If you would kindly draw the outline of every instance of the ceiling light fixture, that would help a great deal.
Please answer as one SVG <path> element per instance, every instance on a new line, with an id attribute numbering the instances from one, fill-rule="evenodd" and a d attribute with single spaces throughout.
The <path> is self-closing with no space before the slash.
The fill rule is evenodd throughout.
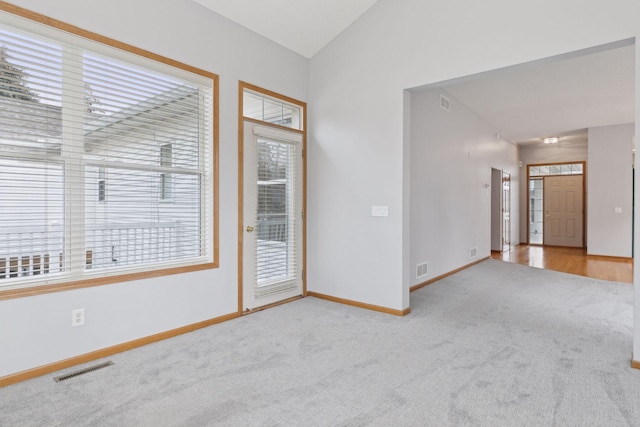
<path id="1" fill-rule="evenodd" d="M 546 137 L 542 139 L 542 142 L 545 144 L 555 144 L 559 142 L 559 138 L 557 137 Z"/>

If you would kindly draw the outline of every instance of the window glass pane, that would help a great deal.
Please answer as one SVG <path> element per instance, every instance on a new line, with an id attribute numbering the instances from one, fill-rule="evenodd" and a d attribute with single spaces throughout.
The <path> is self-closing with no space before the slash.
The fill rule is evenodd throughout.
<path id="1" fill-rule="evenodd" d="M 549 165 L 530 167 L 529 172 L 530 177 L 540 176 L 557 175 L 583 174 L 583 165 L 577 163 L 575 164 Z"/>
<path id="2" fill-rule="evenodd" d="M 293 118 L 295 114 L 295 110 L 292 108 L 285 105 L 283 105 L 282 114 L 282 120 L 279 124 L 283 126 L 290 127 L 297 127 L 297 125 L 294 126 L 293 122 Z"/>
<path id="3" fill-rule="evenodd" d="M 245 90 L 243 94 L 243 113 L 245 117 L 251 118 L 286 127 L 297 129 L 302 129 L 300 118 L 301 109 L 297 106 L 282 102 L 257 93 Z"/>
<path id="4" fill-rule="evenodd" d="M 43 163 L 20 160 L 0 159 L 0 208 L 0 279 L 49 274 L 61 272 L 63 267 L 61 263 L 64 256 L 64 204 L 63 200 L 64 178 L 62 164 Z"/>
<path id="5" fill-rule="evenodd" d="M 200 183 L 197 175 L 171 174 L 174 199 L 172 204 L 161 203 L 160 174 L 152 172 L 110 168 L 106 168 L 106 203 L 96 203 L 95 184 L 99 176 L 98 167 L 86 167 L 87 192 L 85 197 L 86 213 L 86 250 L 92 253 L 92 268 L 115 267 L 191 257 L 200 255 L 200 226 L 199 222 L 200 202 Z"/>
<path id="6" fill-rule="evenodd" d="M 264 112 L 263 121 L 276 124 L 283 124 L 283 104 L 278 102 L 273 101 L 268 99 L 264 99 Z"/>
<path id="7" fill-rule="evenodd" d="M 62 60 L 60 47 L 20 33 L 0 28 L 0 146 L 3 153 L 13 152 L 30 153 L 41 155 L 59 155 L 61 150 L 62 128 L 61 94 L 62 90 Z"/>
<path id="8" fill-rule="evenodd" d="M 543 202 L 543 179 L 531 179 L 530 182 L 531 191 L 530 189 L 529 212 L 530 217 L 529 220 L 529 243 L 536 244 L 542 244 L 542 234 L 543 224 L 542 220 Z"/>
<path id="9" fill-rule="evenodd" d="M 261 286 L 277 280 L 289 279 L 295 274 L 292 254 L 295 249 L 292 239 L 293 234 L 290 226 L 294 220 L 293 216 L 295 203 L 294 195 L 295 191 L 295 145 L 259 138 L 258 143 L 257 231 L 258 235 L 257 246 L 257 269 L 256 273 L 257 285 Z"/>
<path id="10" fill-rule="evenodd" d="M 250 92 L 245 91 L 243 95 L 243 115 L 246 117 L 258 120 L 263 120 L 263 97 L 254 94 Z"/>
<path id="11" fill-rule="evenodd" d="M 172 144 L 173 165 L 183 168 L 199 168 L 199 131 L 203 116 L 198 88 L 185 82 L 159 75 L 150 71 L 86 53 L 84 70 L 85 94 L 90 93 L 85 114 L 85 152 L 89 158 L 139 164 L 160 165 L 162 152 L 160 147 Z"/>
<path id="12" fill-rule="evenodd" d="M 64 42 L 51 41 L 22 31 L 0 26 L 0 194 L 0 281 L 0 286 L 19 279 L 26 287 L 46 275 L 51 284 L 86 278 L 88 269 L 125 269 L 124 273 L 141 272 L 157 268 L 159 263 L 170 266 L 182 266 L 208 262 L 212 259 L 213 191 L 213 89 L 216 79 L 206 72 L 194 73 L 119 50 L 115 59 L 110 57 L 115 48 L 86 39 L 61 37 Z M 53 28 L 47 36 L 58 38 Z M 102 276 L 121 274 L 101 271 Z"/>

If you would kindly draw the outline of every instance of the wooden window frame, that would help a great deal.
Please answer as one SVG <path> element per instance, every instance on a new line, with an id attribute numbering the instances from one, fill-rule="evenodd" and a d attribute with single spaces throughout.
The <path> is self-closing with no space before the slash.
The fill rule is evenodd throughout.
<path id="1" fill-rule="evenodd" d="M 212 147 L 211 176 L 212 182 L 210 187 L 213 192 L 211 211 L 213 222 L 211 226 L 213 234 L 213 240 L 211 248 L 211 261 L 198 264 L 164 268 L 109 276 L 51 284 L 33 284 L 23 287 L 8 289 L 0 289 L 0 300 L 4 300 L 82 288 L 164 276 L 211 269 L 219 267 L 219 76 L 208 71 L 185 64 L 151 52 L 81 28 L 0 0 L 0 12 L 8 13 L 33 22 L 118 49 L 148 59 L 202 76 L 211 80 L 213 84 L 213 97 L 212 102 L 213 110 Z M 91 257 L 87 253 L 87 260 Z"/>

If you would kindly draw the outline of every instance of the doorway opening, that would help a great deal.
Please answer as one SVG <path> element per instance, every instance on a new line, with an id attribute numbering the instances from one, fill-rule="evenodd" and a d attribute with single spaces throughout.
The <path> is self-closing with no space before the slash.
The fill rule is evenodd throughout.
<path id="1" fill-rule="evenodd" d="M 306 295 L 304 279 L 306 237 L 305 214 L 306 163 L 304 157 L 306 139 L 305 122 L 306 104 L 261 88 L 241 82 L 240 87 L 239 170 L 239 280 L 238 311 L 247 313 L 281 303 Z"/>
<path id="2" fill-rule="evenodd" d="M 494 168 L 491 169 L 491 252 L 508 252 L 511 247 L 511 174 L 505 171 Z"/>
<path id="3" fill-rule="evenodd" d="M 571 246 L 584 247 L 584 178 L 585 162 L 539 164 L 527 165 L 527 210 L 528 226 L 527 235 L 529 245 L 540 245 Z M 570 177 L 581 177 L 571 181 Z M 571 185 L 568 189 L 566 184 Z"/>

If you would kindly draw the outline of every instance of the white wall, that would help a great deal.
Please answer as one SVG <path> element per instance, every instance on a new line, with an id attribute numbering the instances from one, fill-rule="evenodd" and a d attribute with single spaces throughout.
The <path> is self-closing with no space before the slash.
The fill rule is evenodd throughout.
<path id="1" fill-rule="evenodd" d="M 58 0 L 52 3 L 35 0 L 14 0 L 15 4 L 83 28 L 215 73 L 220 76 L 220 265 L 218 269 L 22 298 L 0 301 L 0 377 L 153 334 L 227 314 L 237 312 L 237 96 L 238 80 L 243 80 L 303 101 L 308 99 L 308 60 L 210 12 L 189 0 L 112 0 L 108 1 Z M 71 328 L 71 311 L 77 308 L 86 308 L 86 324 L 82 327 Z"/>
<path id="2" fill-rule="evenodd" d="M 632 257 L 632 172 L 634 124 L 623 125 L 598 127 L 588 129 L 588 199 L 587 250 L 589 254 L 622 257 Z M 620 213 L 615 213 L 615 208 L 620 208 Z"/>
<path id="3" fill-rule="evenodd" d="M 517 146 L 502 138 L 496 137 L 497 130 L 448 93 L 440 89 L 413 91 L 411 109 L 411 221 L 410 225 L 411 235 L 410 255 L 412 272 L 411 285 L 418 284 L 490 255 L 491 247 L 491 198 L 492 168 L 510 173 L 514 184 L 518 181 L 517 156 Z M 429 262 L 428 275 L 417 278 L 415 274 L 417 263 Z M 440 93 L 451 100 L 449 113 L 440 108 Z M 513 186 L 512 201 L 518 201 L 517 186 Z M 517 230 L 517 215 L 513 215 L 512 230 Z M 475 258 L 470 256 L 470 248 L 477 248 Z M 513 203 L 512 212 L 517 212 L 517 204 Z M 498 187 L 502 183 L 499 176 Z"/>
<path id="4" fill-rule="evenodd" d="M 310 79 L 309 204 L 308 287 L 313 291 L 399 309 L 409 306 L 410 273 L 403 269 L 412 268 L 406 262 L 410 224 L 406 214 L 411 202 L 405 188 L 411 172 L 404 115 L 408 113 L 403 90 L 527 62 L 634 37 L 640 34 L 640 3 L 636 0 L 615 0 L 608 2 L 569 0 L 560 2 L 553 0 L 518 2 L 507 0 L 432 2 L 417 0 L 379 0 L 370 10 L 311 60 Z M 389 205 L 390 216 L 386 218 L 371 218 L 371 205 Z M 638 346 L 640 351 L 640 330 L 636 329 Z M 448 237 L 437 234 L 434 239 L 443 240 Z"/>
<path id="5" fill-rule="evenodd" d="M 519 159 L 523 165 L 520 169 L 521 177 L 519 186 L 521 195 L 519 203 L 520 229 L 520 242 L 524 243 L 528 243 L 527 228 L 527 223 L 529 220 L 527 217 L 527 165 L 567 162 L 588 161 L 588 144 L 586 138 L 568 142 L 562 141 L 556 145 L 546 145 L 541 143 L 532 145 L 519 145 Z M 589 196 L 587 191 L 585 202 L 586 207 Z M 587 163 L 587 183 L 589 178 L 588 172 L 589 166 Z M 588 209 L 585 216 L 588 217 Z"/>

